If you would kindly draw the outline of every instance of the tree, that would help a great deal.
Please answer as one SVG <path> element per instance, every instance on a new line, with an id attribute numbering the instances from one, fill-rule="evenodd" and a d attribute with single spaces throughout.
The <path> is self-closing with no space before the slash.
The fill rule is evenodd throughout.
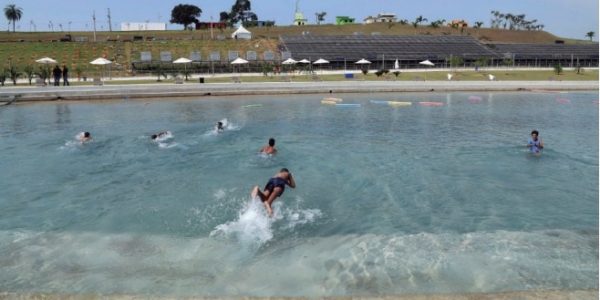
<path id="1" fill-rule="evenodd" d="M 554 72 L 558 75 L 562 75 L 561 74 L 563 71 L 562 65 L 560 63 L 556 63 L 553 67 L 554 68 Z"/>
<path id="2" fill-rule="evenodd" d="M 32 85 L 32 81 L 34 77 L 35 73 L 34 67 L 30 65 L 26 65 L 23 70 L 25 75 L 29 82 L 29 85 Z"/>
<path id="3" fill-rule="evenodd" d="M 438 28 L 442 25 L 443 25 L 445 21 L 444 19 L 439 19 L 441 20 L 432 21 L 430 24 L 431 27 L 434 28 Z"/>
<path id="4" fill-rule="evenodd" d="M 475 22 L 474 28 L 481 28 L 484 23 L 480 21 L 476 21 L 478 22 Z"/>
<path id="5" fill-rule="evenodd" d="M 417 28 L 417 26 L 421 23 L 428 21 L 427 18 L 425 18 L 421 15 L 419 16 L 411 23 L 413 26 L 413 27 Z"/>
<path id="6" fill-rule="evenodd" d="M 595 32 L 591 31 L 586 33 L 586 38 L 587 36 L 590 40 L 591 41 L 592 41 L 595 34 Z"/>
<path id="7" fill-rule="evenodd" d="M 190 24 L 197 22 L 199 17 L 202 12 L 200 8 L 194 5 L 183 4 L 179 4 L 173 8 L 171 14 L 171 18 L 170 22 L 174 24 L 182 24 L 184 27 L 186 30 Z"/>
<path id="8" fill-rule="evenodd" d="M 325 12 L 317 12 L 316 14 L 315 12 L 317 23 L 318 26 L 319 24 L 320 26 L 321 22 L 325 21 L 325 17 L 327 13 Z"/>
<path id="9" fill-rule="evenodd" d="M 13 25 L 13 32 L 15 32 L 15 28 L 16 22 L 20 20 L 23 14 L 23 12 L 22 8 L 18 7 L 17 8 L 15 4 L 9 4 L 4 8 L 4 12 L 6 17 Z"/>

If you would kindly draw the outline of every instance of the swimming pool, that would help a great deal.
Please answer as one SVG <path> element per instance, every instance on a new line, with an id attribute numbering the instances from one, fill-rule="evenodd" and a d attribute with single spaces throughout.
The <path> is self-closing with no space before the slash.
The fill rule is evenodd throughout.
<path id="1" fill-rule="evenodd" d="M 347 106 L 321 105 L 323 95 L 230 97 L 185 100 L 60 103 L 0 107 L 0 291 L 15 292 L 130 294 L 165 296 L 294 296 L 385 295 L 542 290 L 598 289 L 598 92 L 561 93 L 482 93 L 358 94 L 338 95 Z M 294 172 L 298 186 L 275 202 L 276 217 L 268 220 L 261 206 L 247 196 L 254 185 L 261 186 L 283 166 Z M 547 147 L 539 157 L 528 154 L 525 145 L 532 129 L 538 129 Z M 277 140 L 278 156 L 264 158 L 256 153 L 272 136 Z M 149 135 L 164 130 L 171 130 L 173 137 L 159 143 L 150 141 Z M 91 131 L 94 140 L 84 146 L 73 140 L 79 131 Z M 226 130 L 218 135 L 213 130 L 214 122 L 226 119 Z M 385 101 L 409 102 L 413 105 L 387 105 Z M 418 102 L 443 103 L 422 106 Z"/>

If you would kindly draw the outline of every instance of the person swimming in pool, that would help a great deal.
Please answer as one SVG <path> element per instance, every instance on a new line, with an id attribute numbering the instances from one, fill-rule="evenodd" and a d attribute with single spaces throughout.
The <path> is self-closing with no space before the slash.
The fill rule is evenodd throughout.
<path id="1" fill-rule="evenodd" d="M 155 141 L 159 139 L 161 139 L 166 137 L 172 134 L 171 133 L 170 131 L 164 131 L 156 134 L 151 135 L 151 139 Z"/>
<path id="2" fill-rule="evenodd" d="M 86 132 L 81 132 L 78 136 L 79 141 L 82 143 L 84 143 L 92 140 L 92 138 L 90 132 Z"/>
<path id="3" fill-rule="evenodd" d="M 215 127 L 215 131 L 220 132 L 224 131 L 223 122 L 220 121 L 216 123 Z"/>
<path id="4" fill-rule="evenodd" d="M 260 151 L 260 153 L 263 153 L 269 155 L 274 155 L 277 153 L 277 149 L 275 147 L 275 140 L 274 138 L 270 138 L 268 142 L 268 145 L 264 146 Z"/>
<path id="5" fill-rule="evenodd" d="M 259 187 L 257 186 L 254 187 L 251 194 L 253 198 L 258 197 L 263 203 L 267 211 L 267 213 L 271 218 L 273 215 L 273 211 L 271 206 L 275 199 L 281 196 L 285 190 L 286 184 L 292 188 L 296 188 L 296 184 L 292 174 L 288 169 L 282 168 L 276 175 L 269 180 L 265 186 L 264 191 L 261 191 Z"/>
<path id="6" fill-rule="evenodd" d="M 531 138 L 529 138 L 527 146 L 528 147 L 530 152 L 539 155 L 544 147 L 544 145 L 543 141 L 539 137 L 539 133 L 536 129 L 531 132 Z"/>

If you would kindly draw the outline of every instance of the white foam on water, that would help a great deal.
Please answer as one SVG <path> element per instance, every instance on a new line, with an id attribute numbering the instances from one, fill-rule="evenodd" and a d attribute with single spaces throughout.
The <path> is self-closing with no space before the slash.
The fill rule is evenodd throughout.
<path id="1" fill-rule="evenodd" d="M 9 292 L 38 292 L 166 295 L 171 296 L 296 296 L 317 297 L 321 296 L 444 293 L 484 293 L 508 291 L 554 289 L 559 290 L 598 289 L 598 233 L 561 230 L 548 230 L 529 232 L 500 231 L 490 232 L 395 235 L 339 235 L 276 240 L 256 253 L 250 253 L 236 241 L 211 237 L 182 237 L 129 233 L 0 231 L 0 289 Z M 218 232 L 235 235 L 242 233 L 267 240 L 272 225 L 262 209 L 252 201 L 236 220 L 219 226 Z"/>
<path id="2" fill-rule="evenodd" d="M 272 224 L 274 220 L 267 216 L 265 208 L 262 202 L 258 198 L 254 198 L 249 201 L 247 201 L 243 207 L 238 213 L 237 219 L 217 226 L 215 228 L 210 234 L 211 237 L 227 237 L 234 238 L 245 246 L 260 246 L 273 238 Z"/>

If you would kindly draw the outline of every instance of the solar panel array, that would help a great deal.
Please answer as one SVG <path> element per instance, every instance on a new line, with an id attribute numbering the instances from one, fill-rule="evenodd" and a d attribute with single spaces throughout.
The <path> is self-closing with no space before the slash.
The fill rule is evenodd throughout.
<path id="1" fill-rule="evenodd" d="M 291 52 L 293 59 L 312 59 L 323 58 L 331 61 L 342 60 L 358 60 L 362 58 L 373 60 L 383 58 L 406 60 L 443 60 L 452 56 L 460 56 L 464 58 L 477 58 L 481 57 L 500 58 L 498 53 L 480 43 L 475 39 L 469 36 L 358 36 L 285 36 L 281 38 L 282 46 Z"/>
<path id="2" fill-rule="evenodd" d="M 513 54 L 516 59 L 543 59 L 570 58 L 572 54 L 574 58 L 589 59 L 598 59 L 599 53 L 598 44 L 584 44 L 580 45 L 574 44 L 495 44 L 489 46 L 495 51 L 504 57 L 511 58 Z"/>

